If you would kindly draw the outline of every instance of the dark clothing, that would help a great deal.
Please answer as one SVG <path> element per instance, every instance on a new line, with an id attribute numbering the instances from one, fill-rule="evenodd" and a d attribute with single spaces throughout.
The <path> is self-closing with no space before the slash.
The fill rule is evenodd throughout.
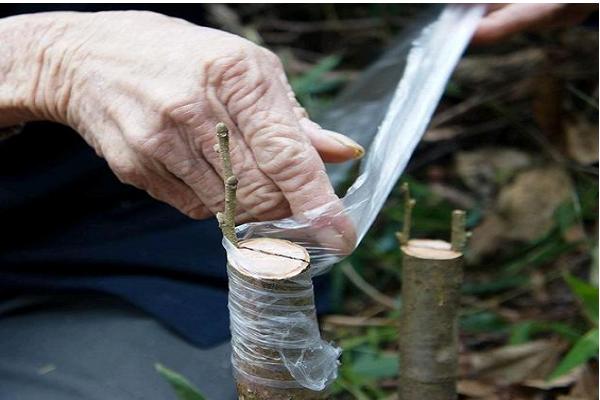
<path id="1" fill-rule="evenodd" d="M 152 199 L 144 192 L 119 182 L 108 167 L 76 133 L 65 127 L 47 122 L 27 125 L 23 133 L 0 142 L 0 218 L 3 226 L 0 244 L 0 291 L 5 297 L 16 294 L 47 292 L 82 291 L 110 293 L 125 299 L 156 316 L 197 345 L 206 346 L 222 342 L 228 338 L 228 324 L 225 261 L 220 232 L 214 220 L 193 221 L 167 205 Z"/>
<path id="2" fill-rule="evenodd" d="M 77 291 L 110 293 L 123 298 L 156 316 L 197 345 L 206 346 L 225 341 L 228 336 L 228 316 L 226 306 L 226 279 L 224 253 L 220 244 L 221 236 L 214 220 L 192 221 L 169 206 L 152 199 L 144 192 L 119 182 L 102 159 L 73 131 L 60 125 L 48 123 L 33 123 L 27 125 L 23 133 L 0 142 L 0 220 L 2 225 L 0 245 L 0 299 L 26 293 Z M 197 24 L 205 24 L 202 5 L 63 4 L 8 4 L 0 6 L 0 17 L 26 13 L 50 11 L 88 11 L 145 9 L 185 19 Z"/>

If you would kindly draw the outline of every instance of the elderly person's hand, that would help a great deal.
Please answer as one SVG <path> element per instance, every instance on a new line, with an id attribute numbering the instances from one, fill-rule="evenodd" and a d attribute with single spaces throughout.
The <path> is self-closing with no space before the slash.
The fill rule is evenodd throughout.
<path id="1" fill-rule="evenodd" d="M 0 23 L 0 56 L 13 57 L 9 64 L 0 62 L 0 106 L 6 114 L 0 117 L 0 126 L 28 120 L 52 120 L 72 126 L 103 157 L 120 180 L 145 190 L 154 197 L 172 205 L 192 218 L 205 218 L 223 209 L 223 189 L 221 161 L 215 150 L 215 125 L 221 120 L 230 128 L 233 169 L 239 179 L 238 197 L 239 221 L 275 219 L 309 210 L 337 200 L 324 169 L 323 161 L 338 162 L 362 156 L 362 148 L 342 135 L 324 130 L 310 120 L 297 102 L 278 59 L 273 53 L 237 36 L 154 13 L 130 11 L 94 13 L 50 13 L 7 18 Z"/>

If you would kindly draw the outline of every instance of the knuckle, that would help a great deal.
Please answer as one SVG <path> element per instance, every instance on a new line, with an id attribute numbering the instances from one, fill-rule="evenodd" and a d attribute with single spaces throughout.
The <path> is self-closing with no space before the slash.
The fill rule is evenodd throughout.
<path id="1" fill-rule="evenodd" d="M 150 196 L 156 199 L 166 203 L 177 209 L 184 214 L 196 219 L 206 218 L 206 214 L 211 215 L 210 214 L 199 199 L 191 194 L 169 185 L 162 185 L 157 182 L 153 182 L 155 183 L 145 189 Z"/>
<path id="2" fill-rule="evenodd" d="M 167 197 L 165 191 L 160 189 L 157 185 L 152 185 L 152 186 L 145 189 L 148 194 L 153 198 L 171 205 L 172 206 L 176 208 L 180 208 L 178 206 L 177 199 L 173 199 L 172 195 Z"/>
<path id="3" fill-rule="evenodd" d="M 294 173 L 292 169 L 283 171 L 278 175 L 278 181 L 283 189 L 287 192 L 297 192 L 302 190 L 307 185 L 319 179 L 317 177 L 318 172 L 314 171 L 314 166 L 310 165 L 306 162 L 302 162 L 298 163 L 298 167 Z"/>
<path id="4" fill-rule="evenodd" d="M 271 182 L 264 178 L 263 179 L 251 181 L 251 184 L 240 187 L 239 194 L 244 203 L 244 207 L 248 213 L 258 219 L 270 219 L 281 218 L 289 215 L 289 207 L 287 201 L 279 189 Z"/>
<path id="5" fill-rule="evenodd" d="M 197 163 L 194 159 L 182 159 L 173 163 L 170 169 L 175 175 L 185 180 L 195 177 L 194 180 L 203 181 L 203 177 L 202 170 L 197 167 Z"/>
<path id="6" fill-rule="evenodd" d="M 145 131 L 147 132 L 131 133 L 127 134 L 127 139 L 129 144 L 134 151 L 142 155 L 150 158 L 163 159 L 168 155 L 171 150 L 170 142 L 165 133 L 151 132 Z"/>
<path id="7" fill-rule="evenodd" d="M 196 219 L 205 219 L 210 217 L 214 214 L 204 206 L 199 206 L 194 208 L 187 211 L 182 211 L 191 218 Z"/>
<path id="8" fill-rule="evenodd" d="M 290 97 L 290 101 L 294 104 L 294 111 L 298 119 L 309 118 L 309 115 L 305 108 L 300 105 L 295 97 L 293 93 L 288 97 Z"/>
<path id="9" fill-rule="evenodd" d="M 203 100 L 184 98 L 179 101 L 173 101 L 167 102 L 161 106 L 159 112 L 162 117 L 163 125 L 176 128 L 181 125 L 188 125 L 195 126 L 202 123 L 207 110 L 205 109 Z"/>
<path id="10" fill-rule="evenodd" d="M 231 87 L 228 95 L 224 98 L 224 102 L 229 111 L 234 115 L 240 114 L 242 111 L 252 109 L 258 100 L 267 95 L 272 86 L 272 81 L 263 77 L 261 73 L 257 71 L 254 71 L 247 74 L 244 80 Z"/>
<path id="11" fill-rule="evenodd" d="M 243 50 L 234 55 L 223 57 L 213 62 L 209 65 L 207 73 L 210 86 L 214 89 L 218 100 L 227 108 L 229 112 L 235 115 L 255 104 L 257 100 L 266 95 L 271 89 L 272 85 L 272 81 L 268 76 L 268 71 L 254 55 L 254 51 Z"/>
<path id="12" fill-rule="evenodd" d="M 247 140 L 254 146 L 270 147 L 282 144 L 279 139 L 286 139 L 287 145 L 300 144 L 305 144 L 309 143 L 308 139 L 305 135 L 301 134 L 299 127 L 290 125 L 289 116 L 285 116 L 280 113 L 269 110 L 257 110 L 252 114 L 252 118 L 248 120 L 245 125 L 245 129 Z"/>
<path id="13" fill-rule="evenodd" d="M 183 213 L 195 219 L 200 219 L 208 217 L 211 213 L 206 208 L 198 199 L 193 198 L 189 199 L 183 201 L 181 205 L 177 208 Z"/>
<path id="14" fill-rule="evenodd" d="M 303 169 L 307 167 L 305 153 L 306 144 L 296 142 L 292 139 L 284 137 L 272 137 L 261 147 L 261 168 L 266 174 L 277 177 L 279 179 L 282 175 L 295 174 L 302 172 Z"/>
<path id="15" fill-rule="evenodd" d="M 143 181 L 144 183 L 143 175 L 138 166 L 131 160 L 127 158 L 113 157 L 107 157 L 107 161 L 113 171 L 121 182 L 133 185 L 137 187 L 143 187 Z"/>
<path id="16" fill-rule="evenodd" d="M 270 63 L 274 66 L 283 70 L 283 65 L 280 58 L 277 55 L 277 54 L 270 50 L 266 48 L 262 47 L 260 47 L 260 51 L 261 53 L 267 60 Z"/>
<path id="17" fill-rule="evenodd" d="M 258 208 L 260 209 L 264 208 L 268 209 L 278 206 L 285 201 L 281 191 L 277 188 L 275 184 L 262 174 L 260 170 L 255 165 L 254 169 L 243 175 L 245 179 L 240 182 L 247 182 L 238 188 L 239 199 L 254 209 Z"/>
<path id="18" fill-rule="evenodd" d="M 320 159 L 310 144 L 301 143 L 293 146 L 287 145 L 287 139 L 280 139 L 281 144 L 271 148 L 270 153 L 264 160 L 263 164 L 259 165 L 261 169 L 274 180 L 282 191 L 288 193 L 304 191 L 306 188 L 311 187 L 316 182 L 324 182 L 328 181 L 327 175 Z"/>
<path id="19" fill-rule="evenodd" d="M 222 193 L 218 195 L 211 195 L 205 202 L 206 207 L 212 212 L 216 214 L 218 212 L 224 210 L 224 194 Z"/>
<path id="20" fill-rule="evenodd" d="M 128 143 L 134 151 L 140 153 L 144 155 L 150 155 L 154 150 L 154 146 L 156 146 L 156 139 L 152 137 L 150 133 L 139 131 L 141 132 L 129 132 L 125 134 L 126 139 Z"/>
<path id="21" fill-rule="evenodd" d="M 243 49 L 239 49 L 239 51 L 221 56 L 211 61 L 206 64 L 206 75 L 208 83 L 215 87 L 222 87 L 225 83 L 237 81 L 242 76 L 243 76 L 250 67 L 250 60 L 247 52 Z"/>
<path id="22" fill-rule="evenodd" d="M 214 173 L 211 168 L 201 167 L 196 160 L 190 159 L 184 159 L 175 163 L 168 167 L 169 171 L 182 180 L 190 187 L 195 188 L 196 192 L 200 191 L 204 194 L 201 198 L 205 206 L 212 211 L 216 211 L 222 209 L 222 205 L 224 196 L 224 189 L 220 186 L 215 189 Z M 211 191 L 207 190 L 209 187 Z"/>
<path id="23" fill-rule="evenodd" d="M 287 216 L 289 208 L 285 199 L 280 192 L 267 192 L 261 194 L 262 200 L 253 207 L 252 212 L 256 217 L 261 219 Z"/>
<path id="24" fill-rule="evenodd" d="M 253 70 L 247 73 L 240 79 L 230 81 L 224 84 L 221 89 L 222 92 L 220 97 L 223 103 L 233 115 L 237 115 L 243 111 L 251 108 L 257 101 L 268 93 L 271 87 L 271 81 L 264 78 L 259 71 Z"/>

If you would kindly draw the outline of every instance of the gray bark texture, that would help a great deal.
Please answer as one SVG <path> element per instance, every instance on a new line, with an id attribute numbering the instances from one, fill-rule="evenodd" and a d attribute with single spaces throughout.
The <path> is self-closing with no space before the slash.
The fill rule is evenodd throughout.
<path id="1" fill-rule="evenodd" d="M 402 286 L 402 303 L 399 332 L 400 366 L 399 400 L 447 400 L 456 398 L 456 379 L 458 363 L 458 317 L 463 258 L 461 253 L 451 252 L 447 242 L 448 252 L 455 255 L 439 257 L 408 251 L 414 246 L 420 246 L 419 240 L 410 240 L 406 246 L 402 246 L 403 257 Z"/>

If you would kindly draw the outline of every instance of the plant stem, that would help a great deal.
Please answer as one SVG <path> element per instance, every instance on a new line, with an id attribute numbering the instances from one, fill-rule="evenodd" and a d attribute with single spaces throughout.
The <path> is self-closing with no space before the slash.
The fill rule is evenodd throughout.
<path id="1" fill-rule="evenodd" d="M 223 166 L 225 196 L 224 213 L 217 213 L 217 218 L 224 237 L 226 237 L 233 245 L 238 246 L 238 239 L 235 230 L 236 200 L 236 193 L 238 181 L 236 177 L 233 173 L 230 154 L 229 141 L 229 132 L 227 126 L 221 122 L 216 125 L 216 133 L 218 140 L 218 152 L 221 158 Z"/>
<path id="2" fill-rule="evenodd" d="M 405 182 L 402 186 L 402 188 L 404 195 L 404 214 L 403 229 L 402 233 L 397 233 L 397 237 L 401 245 L 406 245 L 410 239 L 411 226 L 412 222 L 412 210 L 417 202 L 410 197 L 410 191 L 408 183 Z"/>
<path id="3" fill-rule="evenodd" d="M 453 251 L 460 252 L 462 253 L 466 244 L 467 239 L 469 235 L 466 229 L 466 215 L 465 211 L 461 210 L 455 210 L 452 212 L 451 235 L 451 247 Z"/>

